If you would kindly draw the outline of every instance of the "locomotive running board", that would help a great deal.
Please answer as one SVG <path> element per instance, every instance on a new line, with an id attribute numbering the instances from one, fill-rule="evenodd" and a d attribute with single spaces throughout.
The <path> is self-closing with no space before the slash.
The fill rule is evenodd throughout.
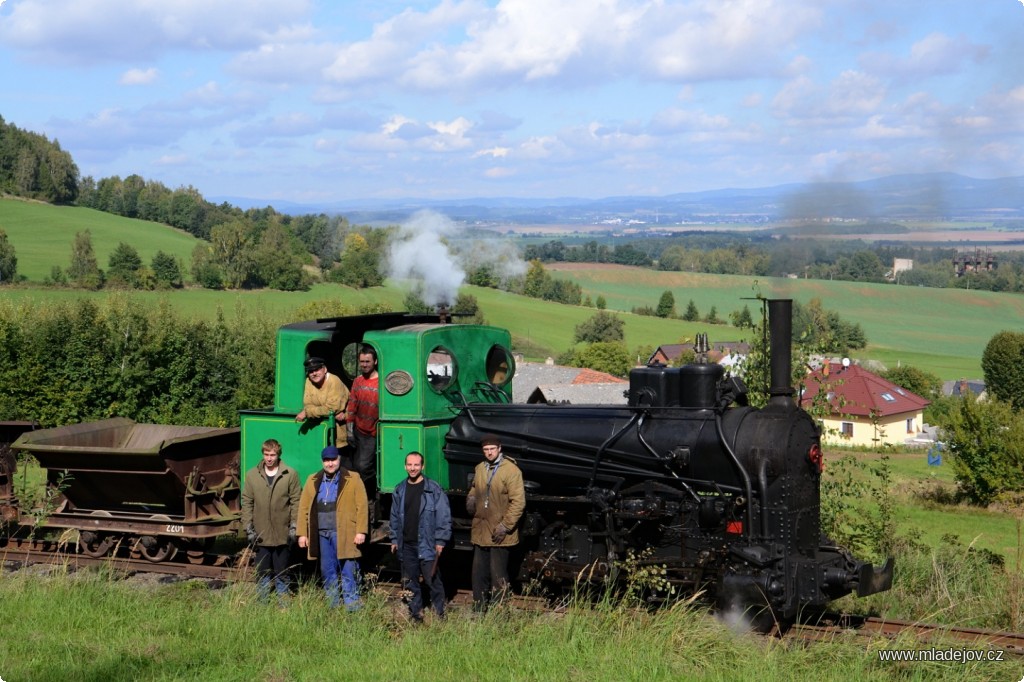
<path id="1" fill-rule="evenodd" d="M 882 567 L 877 569 L 870 563 L 865 563 L 860 567 L 857 591 L 858 596 L 861 597 L 891 589 L 893 580 L 893 557 L 888 557 L 885 563 Z"/>

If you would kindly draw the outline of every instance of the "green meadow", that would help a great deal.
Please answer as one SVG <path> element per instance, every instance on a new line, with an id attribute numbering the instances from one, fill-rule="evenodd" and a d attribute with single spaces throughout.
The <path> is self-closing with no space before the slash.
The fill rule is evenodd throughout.
<path id="1" fill-rule="evenodd" d="M 73 238 L 78 233 L 89 229 L 100 269 L 106 269 L 109 257 L 119 243 L 124 242 L 134 247 L 147 266 L 159 250 L 177 257 L 187 269 L 193 250 L 198 240 L 190 234 L 162 224 L 126 218 L 87 208 L 61 206 L 10 198 L 0 198 L 0 229 L 4 230 L 15 249 L 18 260 L 18 273 L 33 282 L 38 282 L 49 276 L 54 265 L 66 269 L 70 263 Z"/>
<path id="2" fill-rule="evenodd" d="M 817 297 L 827 309 L 837 311 L 844 320 L 861 324 L 869 341 L 868 348 L 855 354 L 856 359 L 875 359 L 887 365 L 910 364 L 933 372 L 944 379 L 981 378 L 980 359 L 986 344 L 999 330 L 1024 330 L 1024 296 L 991 292 L 832 281 L 750 277 L 655 271 L 635 267 L 576 264 L 550 267 L 556 276 L 569 278 L 581 285 L 586 296 L 605 295 L 609 308 L 628 310 L 640 305 L 655 306 L 662 291 L 671 290 L 680 314 L 692 298 L 703 317 L 715 306 L 720 319 L 748 304 L 756 314 L 757 302 L 741 300 L 758 294 L 770 297 L 786 297 L 805 303 Z M 709 327 L 712 339 L 723 339 L 718 327 Z"/>
<path id="3" fill-rule="evenodd" d="M 1021 549 L 1020 522 L 1017 516 L 1000 509 L 980 507 L 954 501 L 956 484 L 948 453 L 944 453 L 938 465 L 929 465 L 927 452 L 923 449 L 896 453 L 858 452 L 835 450 L 827 451 L 825 479 L 841 474 L 841 458 L 850 455 L 864 467 L 858 478 L 872 479 L 871 470 L 877 469 L 884 457 L 891 479 L 888 495 L 893 504 L 896 535 L 911 537 L 929 547 L 940 547 L 954 540 L 964 547 L 986 550 L 1003 558 L 1007 566 L 1016 567 L 1021 558 L 1019 554 Z M 876 505 L 862 498 L 860 504 L 865 513 L 876 513 Z"/>

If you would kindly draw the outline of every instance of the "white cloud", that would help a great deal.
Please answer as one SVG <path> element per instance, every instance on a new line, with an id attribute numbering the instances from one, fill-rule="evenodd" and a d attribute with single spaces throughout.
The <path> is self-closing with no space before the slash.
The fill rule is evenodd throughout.
<path id="1" fill-rule="evenodd" d="M 971 62 L 981 62 L 988 58 L 990 51 L 989 46 L 974 44 L 964 36 L 951 37 L 943 33 L 933 32 L 911 45 L 908 54 L 901 56 L 888 53 L 868 53 L 862 56 L 860 61 L 865 71 L 895 79 L 913 79 L 955 73 Z"/>
<path id="2" fill-rule="evenodd" d="M 495 148 L 484 149 L 480 149 L 473 154 L 473 158 L 484 156 L 489 156 L 496 159 L 499 158 L 504 158 L 508 156 L 510 149 L 506 147 L 493 147 Z"/>
<path id="3" fill-rule="evenodd" d="M 155 68 L 150 68 L 146 69 L 131 69 L 123 73 L 118 82 L 122 85 L 134 86 L 137 85 L 147 85 L 152 83 L 158 78 L 158 70 Z"/>
<path id="4" fill-rule="evenodd" d="M 158 158 L 153 161 L 154 165 L 161 166 L 181 166 L 189 162 L 190 160 L 189 156 L 185 154 L 178 154 L 176 155 L 164 155 Z"/>
<path id="5" fill-rule="evenodd" d="M 0 26 L 0 43 L 31 52 L 51 61 L 78 65 L 105 61 L 153 59 L 169 49 L 208 50 L 223 50 L 254 46 L 286 36 L 291 39 L 308 34 L 310 30 L 301 28 L 311 8 L 310 0 L 246 0 L 243 11 L 235 0 L 31 0 L 19 0 Z"/>
<path id="6" fill-rule="evenodd" d="M 864 118 L 876 113 L 885 100 L 887 90 L 878 79 L 853 70 L 845 70 L 824 87 L 807 76 L 799 76 L 786 83 L 778 92 L 771 103 L 775 114 L 783 119 L 809 121 L 817 121 L 822 124 L 835 125 L 841 122 Z"/>
<path id="7" fill-rule="evenodd" d="M 686 81 L 723 77 L 742 78 L 778 71 L 786 66 L 779 59 L 797 36 L 820 25 L 823 11 L 810 4 L 785 0 L 699 0 L 692 2 L 667 2 L 660 0 L 503 0 L 490 8 L 477 1 L 455 2 L 445 0 L 431 10 L 420 12 L 410 9 L 376 25 L 370 38 L 338 46 L 336 60 L 324 72 L 327 78 L 341 85 L 354 86 L 383 82 L 418 91 L 501 87 L 510 83 L 573 86 L 633 77 L 649 80 Z"/>

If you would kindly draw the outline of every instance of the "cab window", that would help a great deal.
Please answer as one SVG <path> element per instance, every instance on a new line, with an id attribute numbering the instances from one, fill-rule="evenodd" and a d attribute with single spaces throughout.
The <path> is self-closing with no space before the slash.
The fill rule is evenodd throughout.
<path id="1" fill-rule="evenodd" d="M 454 355 L 446 348 L 439 346 L 433 349 L 428 355 L 425 370 L 427 380 L 432 389 L 438 392 L 443 391 L 453 385 L 457 372 L 457 365 Z"/>
<path id="2" fill-rule="evenodd" d="M 509 350 L 503 346 L 497 344 L 492 346 L 487 355 L 486 362 L 486 371 L 489 382 L 496 386 L 502 386 L 508 383 L 512 378 L 515 372 L 515 365 L 514 360 Z"/>

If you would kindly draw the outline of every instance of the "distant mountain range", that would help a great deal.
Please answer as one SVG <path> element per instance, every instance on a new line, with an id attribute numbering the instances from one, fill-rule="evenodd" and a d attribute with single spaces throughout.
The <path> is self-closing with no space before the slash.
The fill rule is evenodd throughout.
<path id="1" fill-rule="evenodd" d="M 892 176 L 856 182 L 795 183 L 762 188 L 734 188 L 656 196 L 625 196 L 590 199 L 569 197 L 538 199 L 505 197 L 453 199 L 363 199 L 314 204 L 238 197 L 208 197 L 215 203 L 227 202 L 245 209 L 271 206 L 279 212 L 294 215 L 323 213 L 344 215 L 352 222 L 362 224 L 391 224 L 402 221 L 418 210 L 430 209 L 459 222 L 484 226 L 496 224 L 675 225 L 739 221 L 750 223 L 833 218 L 852 219 L 897 220 L 926 219 L 1024 221 L 1024 177 L 977 179 L 951 173 L 930 173 Z"/>

